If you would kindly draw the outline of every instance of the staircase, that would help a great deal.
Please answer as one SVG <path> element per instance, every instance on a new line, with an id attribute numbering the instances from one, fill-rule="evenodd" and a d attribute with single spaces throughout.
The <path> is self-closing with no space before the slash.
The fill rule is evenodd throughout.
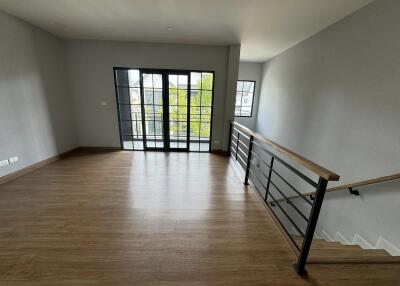
<path id="1" fill-rule="evenodd" d="M 398 259 L 394 259 L 389 253 L 382 249 L 364 249 L 357 245 L 344 245 L 339 242 L 329 242 L 322 239 L 314 239 L 311 246 L 309 257 L 311 262 L 355 262 L 362 263 L 385 262 L 398 261 Z M 300 244 L 302 241 L 302 237 L 298 236 L 293 236 L 294 240 Z"/>

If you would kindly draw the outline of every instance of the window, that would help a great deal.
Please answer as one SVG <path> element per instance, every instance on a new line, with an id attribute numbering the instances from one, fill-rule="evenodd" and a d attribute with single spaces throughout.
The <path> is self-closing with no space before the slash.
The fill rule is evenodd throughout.
<path id="1" fill-rule="evenodd" d="M 235 109 L 235 116 L 240 117 L 251 117 L 252 115 L 253 102 L 255 86 L 255 81 L 239 80 L 238 79 L 237 84 L 236 100 Z"/>

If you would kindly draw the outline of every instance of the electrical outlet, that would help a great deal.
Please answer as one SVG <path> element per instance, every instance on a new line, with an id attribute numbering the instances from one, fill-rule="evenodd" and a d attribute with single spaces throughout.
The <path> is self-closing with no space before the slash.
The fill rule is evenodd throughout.
<path id="1" fill-rule="evenodd" d="M 9 165 L 9 161 L 7 160 L 2 160 L 4 161 L 0 161 L 0 166 L 4 166 Z"/>
<path id="2" fill-rule="evenodd" d="M 10 164 L 18 162 L 18 158 L 16 155 L 15 157 L 9 158 L 9 162 Z"/>

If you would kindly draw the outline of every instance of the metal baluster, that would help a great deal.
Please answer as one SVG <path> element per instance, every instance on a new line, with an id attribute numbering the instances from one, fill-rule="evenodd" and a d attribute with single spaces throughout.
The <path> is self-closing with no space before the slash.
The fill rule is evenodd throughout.
<path id="1" fill-rule="evenodd" d="M 303 242 L 298 259 L 298 261 L 294 266 L 295 270 L 299 275 L 303 276 L 307 275 L 307 271 L 305 269 L 305 264 L 306 264 L 309 252 L 313 238 L 318 219 L 320 211 L 323 201 L 328 181 L 321 177 L 320 177 L 316 191 L 314 200 L 310 215 L 309 223 L 308 223 Z"/>
<path id="2" fill-rule="evenodd" d="M 233 124 L 234 123 L 230 122 L 229 135 L 228 148 L 228 152 L 227 154 L 229 158 L 231 155 L 231 144 L 233 128 Z"/>
<path id="3" fill-rule="evenodd" d="M 247 164 L 246 169 L 246 173 L 244 183 L 244 185 L 249 185 L 248 181 L 249 177 L 250 168 L 251 164 L 251 158 L 253 142 L 254 138 L 253 135 L 251 135 L 248 149 Z"/>
<path id="4" fill-rule="evenodd" d="M 274 158 L 275 157 L 271 156 L 270 167 L 268 176 L 268 180 L 267 182 L 265 198 L 264 199 L 266 203 L 267 201 L 267 200 L 270 184 L 272 173 L 274 161 Z"/>
<path id="5" fill-rule="evenodd" d="M 239 142 L 240 133 L 238 131 L 237 135 L 236 150 L 235 158 L 236 156 L 236 162 L 238 159 L 238 152 L 239 144 L 240 140 Z"/>

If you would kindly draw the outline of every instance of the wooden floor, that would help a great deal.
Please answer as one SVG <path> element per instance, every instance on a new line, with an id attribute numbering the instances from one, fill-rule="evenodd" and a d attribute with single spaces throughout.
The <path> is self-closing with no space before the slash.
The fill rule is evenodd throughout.
<path id="1" fill-rule="evenodd" d="M 251 189 L 245 189 L 226 158 L 215 155 L 194 153 L 120 152 L 103 153 L 81 153 L 44 167 L 0 186 L 0 285 L 80 285 L 236 285 L 400 285 L 400 266 L 395 264 L 313 264 L 308 266 L 309 276 L 306 280 L 296 275 L 292 268 L 294 257 L 286 242 Z"/>

